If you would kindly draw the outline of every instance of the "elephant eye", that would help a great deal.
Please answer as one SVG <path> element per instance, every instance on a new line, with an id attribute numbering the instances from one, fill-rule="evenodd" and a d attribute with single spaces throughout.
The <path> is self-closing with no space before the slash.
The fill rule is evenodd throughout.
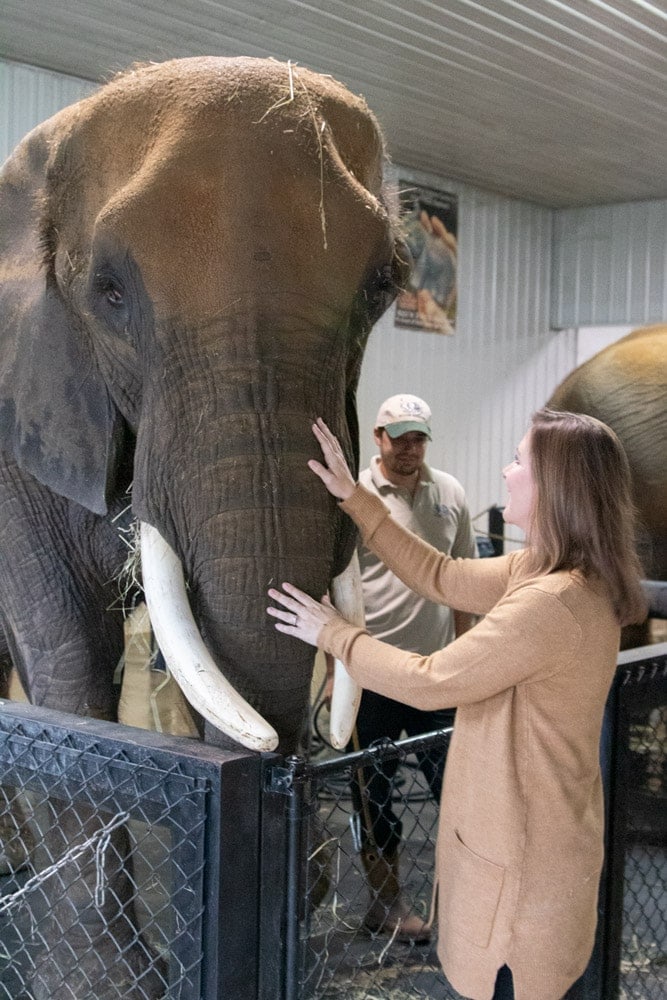
<path id="1" fill-rule="evenodd" d="M 89 303 L 92 311 L 109 329 L 126 338 L 130 319 L 129 301 L 128 291 L 124 282 L 110 267 L 102 266 L 93 272 L 90 288 L 90 296 Z"/>
<path id="2" fill-rule="evenodd" d="M 122 305 L 123 301 L 123 296 L 122 292 L 118 287 L 110 285 L 106 288 L 105 292 L 107 299 L 111 305 L 116 306 Z"/>
<path id="3" fill-rule="evenodd" d="M 114 308 L 118 308 L 124 306 L 124 291 L 120 284 L 107 276 L 99 275 L 97 282 L 97 293 L 103 295 L 107 302 Z"/>

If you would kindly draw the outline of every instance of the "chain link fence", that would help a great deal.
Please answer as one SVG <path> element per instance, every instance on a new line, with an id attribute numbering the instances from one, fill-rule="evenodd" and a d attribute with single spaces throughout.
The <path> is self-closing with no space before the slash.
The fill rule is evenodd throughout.
<path id="1" fill-rule="evenodd" d="M 285 1000 L 373 1000 L 377 998 L 449 1000 L 456 997 L 442 974 L 435 951 L 435 931 L 429 931 L 438 809 L 425 774 L 443 763 L 451 732 L 447 730 L 394 743 L 387 741 L 354 754 L 305 766 L 298 777 L 310 860 L 302 872 L 305 882 L 302 920 L 299 927 L 300 969 L 296 981 L 289 983 Z M 396 850 L 368 840 L 369 817 L 363 815 L 374 795 L 376 809 L 386 809 L 388 799 L 401 842 Z M 403 920 L 418 931 L 414 938 L 402 932 Z"/>

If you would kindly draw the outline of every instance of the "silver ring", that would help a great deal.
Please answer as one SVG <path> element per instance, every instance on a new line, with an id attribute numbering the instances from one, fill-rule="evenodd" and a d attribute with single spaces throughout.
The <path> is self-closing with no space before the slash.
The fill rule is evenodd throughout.
<path id="1" fill-rule="evenodd" d="M 294 614 L 294 619 L 293 624 L 295 627 L 298 623 L 298 618 L 297 614 Z"/>

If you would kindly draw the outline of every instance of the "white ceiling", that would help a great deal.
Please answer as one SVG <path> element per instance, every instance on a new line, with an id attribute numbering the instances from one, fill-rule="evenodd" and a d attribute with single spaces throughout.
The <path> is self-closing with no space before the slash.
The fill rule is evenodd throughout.
<path id="1" fill-rule="evenodd" d="M 384 127 L 391 156 L 398 164 L 553 207 L 667 197 L 667 5 L 664 0 L 576 0 L 570 3 L 548 0 L 310 0 L 2 0 L 0 56 L 99 81 L 136 60 L 155 60 L 200 54 L 274 56 L 331 74 L 365 97 Z"/>

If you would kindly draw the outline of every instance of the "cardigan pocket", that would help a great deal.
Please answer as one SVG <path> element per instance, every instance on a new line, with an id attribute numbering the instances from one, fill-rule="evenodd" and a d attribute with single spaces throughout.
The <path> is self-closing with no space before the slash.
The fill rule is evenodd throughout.
<path id="1" fill-rule="evenodd" d="M 487 860 L 467 847 L 455 830 L 449 842 L 449 856 L 445 856 L 439 888 L 441 899 L 441 909 L 442 919 L 447 933 L 455 932 L 480 948 L 488 948 L 504 880 L 505 868 Z"/>

